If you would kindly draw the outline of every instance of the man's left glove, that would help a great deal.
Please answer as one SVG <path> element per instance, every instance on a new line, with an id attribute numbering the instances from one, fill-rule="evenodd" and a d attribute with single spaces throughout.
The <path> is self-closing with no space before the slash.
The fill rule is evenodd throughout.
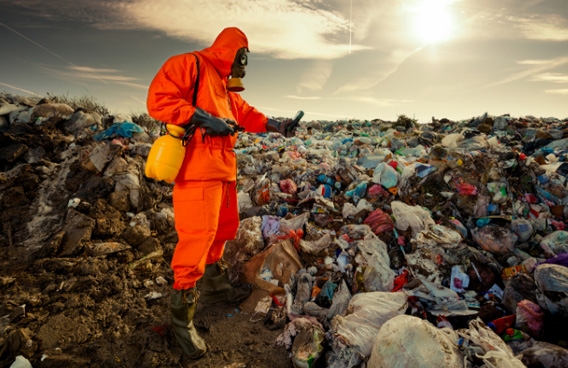
<path id="1" fill-rule="evenodd" d="M 266 124 L 266 130 L 270 132 L 277 132 L 287 138 L 294 137 L 295 135 L 295 130 L 298 124 L 294 123 L 292 119 L 288 119 L 283 121 L 279 121 L 269 118 Z"/>
<path id="2" fill-rule="evenodd" d="M 200 108 L 196 108 L 195 112 L 190 119 L 190 123 L 194 125 L 205 129 L 207 135 L 212 136 L 221 136 L 234 135 L 237 130 L 241 130 L 239 126 L 233 121 L 229 119 L 225 119 L 214 116 Z"/>

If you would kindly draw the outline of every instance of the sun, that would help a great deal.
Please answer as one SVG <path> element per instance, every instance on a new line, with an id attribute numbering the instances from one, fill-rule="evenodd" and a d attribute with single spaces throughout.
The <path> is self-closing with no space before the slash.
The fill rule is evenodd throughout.
<path id="1" fill-rule="evenodd" d="M 421 41 L 429 44 L 434 43 L 440 43 L 449 40 L 453 34 L 454 22 L 452 15 L 449 9 L 452 0 L 419 0 L 417 6 L 413 10 L 414 17 L 412 19 L 414 31 L 417 38 Z"/>

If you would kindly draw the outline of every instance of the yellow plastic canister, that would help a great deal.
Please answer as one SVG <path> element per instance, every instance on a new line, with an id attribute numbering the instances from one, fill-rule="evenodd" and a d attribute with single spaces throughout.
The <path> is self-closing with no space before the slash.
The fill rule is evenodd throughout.
<path id="1" fill-rule="evenodd" d="M 153 144 L 148 155 L 145 167 L 145 175 L 149 178 L 164 181 L 170 183 L 174 181 L 181 167 L 185 154 L 185 147 L 183 146 L 181 138 L 185 132 L 185 128 L 170 124 L 166 126 L 167 134 L 159 137 Z"/>

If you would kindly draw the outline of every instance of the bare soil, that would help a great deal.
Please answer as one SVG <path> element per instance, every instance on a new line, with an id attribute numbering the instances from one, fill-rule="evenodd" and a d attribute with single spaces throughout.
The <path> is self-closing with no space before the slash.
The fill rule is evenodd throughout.
<path id="1" fill-rule="evenodd" d="M 172 220 L 159 215 L 166 209 L 171 209 L 171 185 L 154 182 L 143 175 L 144 156 L 129 150 L 129 145 L 135 146 L 148 139 L 148 135 L 130 139 L 121 138 L 96 142 L 87 126 L 71 133 L 70 121 L 56 114 L 40 123 L 9 123 L 3 116 L 0 125 L 0 367 L 10 367 L 19 354 L 29 360 L 34 368 L 67 367 L 290 367 L 290 355 L 284 348 L 274 346 L 275 339 L 284 329 L 266 325 L 263 318 L 253 315 L 256 298 L 241 305 L 218 305 L 200 306 L 195 318 L 196 325 L 209 347 L 208 355 L 198 361 L 185 361 L 170 329 L 169 299 L 173 278 L 170 263 L 177 239 Z M 109 162 L 99 171 L 89 160 L 100 147 L 108 148 Z M 117 188 L 117 182 L 138 177 L 139 188 Z M 68 106 L 48 104 L 39 106 L 69 110 Z M 146 222 L 146 226 L 132 226 L 141 218 Z"/>
<path id="2" fill-rule="evenodd" d="M 11 253 L 5 248 L 3 254 L 1 283 L 2 303 L 0 310 L 2 330 L 7 333 L 1 339 L 0 362 L 2 367 L 9 367 L 17 355 L 25 355 L 35 367 L 239 367 L 293 367 L 287 350 L 273 344 L 283 329 L 265 323 L 265 317 L 254 314 L 254 306 L 258 290 L 240 305 L 222 304 L 198 305 L 194 323 L 210 349 L 205 357 L 196 361 L 182 360 L 182 354 L 170 329 L 169 304 L 169 293 L 172 280 L 166 254 L 150 269 L 133 270 L 118 255 L 104 258 L 43 258 L 32 262 L 27 267 L 13 267 L 5 256 Z M 150 280 L 156 280 L 161 275 L 168 283 L 148 286 Z M 154 299 L 144 297 L 151 292 L 161 293 L 161 297 Z"/>

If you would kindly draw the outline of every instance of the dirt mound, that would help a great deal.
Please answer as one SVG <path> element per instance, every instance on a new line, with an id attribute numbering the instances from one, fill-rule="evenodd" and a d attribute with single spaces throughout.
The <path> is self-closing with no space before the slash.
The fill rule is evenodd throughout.
<path id="1" fill-rule="evenodd" d="M 197 362 L 181 362 L 182 355 L 169 328 L 169 296 L 173 278 L 169 265 L 177 239 L 173 224 L 170 185 L 147 180 L 143 175 L 144 159 L 153 139 L 147 134 L 136 132 L 129 138 L 118 136 L 113 140 L 95 140 L 93 134 L 114 126 L 114 118 L 53 101 L 35 101 L 3 95 L 0 111 L 0 268 L 2 272 L 0 279 L 0 366 L 9 367 L 18 355 L 24 356 L 36 367 L 174 367 L 181 366 L 206 367 L 291 367 L 287 351 L 272 345 L 280 331 L 268 329 L 263 321 L 234 305 L 219 305 L 200 308 L 195 323 L 209 347 L 209 354 Z M 148 120 L 146 126 L 159 129 L 159 124 Z"/>

